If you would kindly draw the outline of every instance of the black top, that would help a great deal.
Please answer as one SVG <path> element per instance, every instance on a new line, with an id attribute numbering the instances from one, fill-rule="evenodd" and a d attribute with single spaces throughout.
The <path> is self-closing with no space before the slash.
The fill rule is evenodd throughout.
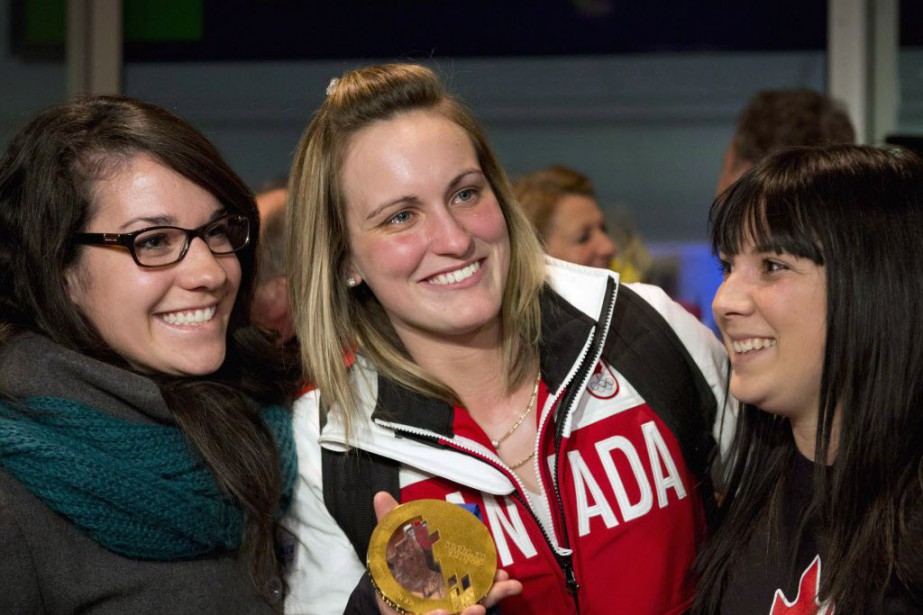
<path id="1" fill-rule="evenodd" d="M 817 532 L 810 527 L 803 531 L 798 545 L 794 544 L 798 537 L 798 522 L 802 512 L 808 507 L 812 494 L 813 462 L 797 454 L 796 459 L 789 470 L 783 488 L 781 520 L 778 527 L 770 529 L 768 520 L 764 518 L 756 527 L 748 543 L 743 546 L 741 556 L 734 562 L 721 608 L 722 615 L 773 615 L 814 613 L 815 597 L 824 573 L 825 550 Z M 914 604 L 903 592 L 895 592 L 887 597 L 885 608 L 880 615 L 923 615 L 923 604 Z M 817 615 L 841 615 L 833 608 L 822 606 L 816 611 Z M 790 555 L 798 548 L 793 562 Z"/>

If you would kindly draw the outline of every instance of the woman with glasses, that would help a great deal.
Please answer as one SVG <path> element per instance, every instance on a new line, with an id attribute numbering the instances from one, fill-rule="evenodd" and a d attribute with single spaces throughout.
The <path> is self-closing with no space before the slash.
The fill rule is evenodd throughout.
<path id="1" fill-rule="evenodd" d="M 0 576 L 0 613 L 265 612 L 281 611 L 283 590 L 275 538 L 278 519 L 290 499 L 295 467 L 288 405 L 294 385 L 268 336 L 247 326 L 259 219 L 251 193 L 199 131 L 163 109 L 127 98 L 96 97 L 54 107 L 40 114 L 12 141 L 0 163 Z"/>

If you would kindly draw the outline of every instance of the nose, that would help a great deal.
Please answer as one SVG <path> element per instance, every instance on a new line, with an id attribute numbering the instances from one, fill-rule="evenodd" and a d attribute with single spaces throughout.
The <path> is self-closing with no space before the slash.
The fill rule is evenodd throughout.
<path id="1" fill-rule="evenodd" d="M 473 238 L 461 219 L 458 219 L 447 207 L 439 207 L 434 209 L 430 217 L 430 244 L 434 252 L 445 255 L 460 257 L 466 256 L 473 249 Z"/>
<path id="2" fill-rule="evenodd" d="M 752 302 L 749 284 L 738 274 L 732 271 L 725 278 L 718 288 L 712 303 L 712 311 L 716 322 L 737 315 L 745 315 L 750 313 L 752 309 Z"/>
<path id="3" fill-rule="evenodd" d="M 222 258 L 237 258 L 234 254 L 219 257 L 213 254 L 206 243 L 199 237 L 195 237 L 191 241 L 186 255 L 179 264 L 181 271 L 180 279 L 183 286 L 188 289 L 202 288 L 207 289 L 213 289 L 221 287 L 227 280 L 228 275 L 227 271 L 217 259 Z"/>
<path id="4" fill-rule="evenodd" d="M 596 247 L 597 254 L 604 258 L 608 262 L 612 260 L 616 254 L 617 248 L 615 244 L 605 231 L 600 230 L 597 234 Z"/>

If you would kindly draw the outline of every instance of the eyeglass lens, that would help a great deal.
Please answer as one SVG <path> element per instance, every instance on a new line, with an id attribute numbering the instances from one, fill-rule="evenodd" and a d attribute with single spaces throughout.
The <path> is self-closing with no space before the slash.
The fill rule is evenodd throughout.
<path id="1" fill-rule="evenodd" d="M 155 266 L 170 264 L 181 259 L 192 236 L 200 236 L 206 243 L 213 254 L 227 254 L 235 252 L 247 244 L 249 233 L 249 226 L 246 218 L 239 216 L 228 216 L 214 221 L 197 232 L 191 232 L 178 228 L 168 227 L 152 228 L 135 236 L 133 248 L 136 258 L 142 265 Z"/>

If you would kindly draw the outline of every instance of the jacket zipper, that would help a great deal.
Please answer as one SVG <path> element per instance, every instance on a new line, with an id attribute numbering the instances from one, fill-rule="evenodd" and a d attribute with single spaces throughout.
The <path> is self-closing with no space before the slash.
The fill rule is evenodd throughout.
<path id="1" fill-rule="evenodd" d="M 570 546 L 570 538 L 566 514 L 566 509 L 561 495 L 558 477 L 560 473 L 562 460 L 561 447 L 563 436 L 563 425 L 572 408 L 568 409 L 556 426 L 554 439 L 555 465 L 552 481 L 562 532 L 563 546 L 570 552 L 566 555 L 558 555 L 558 562 L 564 575 L 566 587 L 574 602 L 576 612 L 580 613 L 579 602 L 579 592 L 580 586 L 574 570 Z M 582 390 L 570 388 L 562 401 L 562 405 L 573 404 L 580 395 L 573 395 L 572 392 Z M 583 383 L 587 369 L 584 363 L 573 382 Z"/>
<path id="2" fill-rule="evenodd" d="M 562 464 L 561 446 L 564 426 L 582 392 L 586 387 L 591 367 L 598 362 L 602 350 L 601 343 L 607 334 L 615 304 L 615 292 L 610 291 L 607 314 L 602 321 L 602 328 L 594 333 L 589 351 L 581 357 L 580 367 L 571 382 L 580 384 L 575 388 L 570 387 L 561 402 L 566 410 L 556 425 L 554 442 L 555 458 L 555 470 L 552 478 L 557 506 L 562 528 L 562 535 L 568 554 L 559 557 L 559 565 L 564 573 L 566 586 L 574 601 L 576 611 L 580 613 L 579 602 L 579 592 L 580 586 L 574 571 L 570 546 L 570 539 L 563 500 L 561 496 L 558 478 Z"/>

